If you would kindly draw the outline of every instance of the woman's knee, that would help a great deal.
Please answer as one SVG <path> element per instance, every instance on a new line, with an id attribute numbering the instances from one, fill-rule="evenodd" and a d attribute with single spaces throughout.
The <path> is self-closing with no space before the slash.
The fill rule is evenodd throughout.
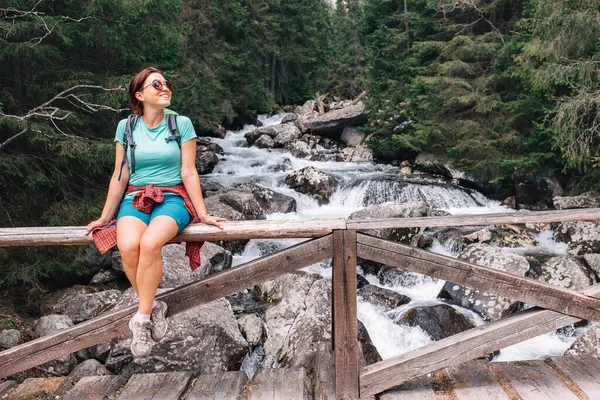
<path id="1" fill-rule="evenodd" d="M 140 256 L 160 257 L 162 249 L 165 243 L 161 240 L 152 235 L 145 235 L 141 238 L 139 246 Z"/>

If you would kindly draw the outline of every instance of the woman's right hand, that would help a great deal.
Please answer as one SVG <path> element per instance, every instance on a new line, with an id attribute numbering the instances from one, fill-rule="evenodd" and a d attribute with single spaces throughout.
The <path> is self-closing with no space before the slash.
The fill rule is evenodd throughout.
<path id="1" fill-rule="evenodd" d="M 104 227 L 105 226 L 109 224 L 110 220 L 111 219 L 102 218 L 102 217 L 89 223 L 86 227 L 86 232 L 85 234 L 87 235 L 95 229 Z"/>

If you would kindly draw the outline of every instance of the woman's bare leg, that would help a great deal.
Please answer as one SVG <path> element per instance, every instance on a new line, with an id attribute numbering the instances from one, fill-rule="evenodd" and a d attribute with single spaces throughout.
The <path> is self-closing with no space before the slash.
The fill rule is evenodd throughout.
<path id="1" fill-rule="evenodd" d="M 135 291 L 139 294 L 137 287 L 137 274 L 140 249 L 140 243 L 142 236 L 148 227 L 145 223 L 138 218 L 131 216 L 123 216 L 117 222 L 117 246 L 121 255 L 124 270 L 127 277 Z"/>
<path id="2" fill-rule="evenodd" d="M 175 220 L 169 216 L 161 215 L 152 220 L 143 234 L 140 241 L 140 249 L 137 267 L 136 281 L 139 300 L 139 305 L 138 312 L 142 314 L 150 314 L 157 289 L 161 279 L 163 267 L 162 263 L 161 254 L 162 247 L 178 233 L 178 226 Z"/>

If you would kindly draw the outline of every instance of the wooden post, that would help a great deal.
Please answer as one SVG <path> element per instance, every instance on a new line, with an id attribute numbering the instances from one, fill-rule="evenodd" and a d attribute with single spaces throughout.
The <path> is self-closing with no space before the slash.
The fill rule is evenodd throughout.
<path id="1" fill-rule="evenodd" d="M 332 317 L 333 323 L 333 340 L 334 346 L 336 399 L 356 399 L 360 396 L 358 392 L 359 384 L 358 344 L 357 339 L 357 295 L 356 260 L 357 248 L 356 239 L 357 235 L 355 230 L 335 230 L 333 234 L 333 268 L 332 281 L 333 303 L 334 312 Z"/>

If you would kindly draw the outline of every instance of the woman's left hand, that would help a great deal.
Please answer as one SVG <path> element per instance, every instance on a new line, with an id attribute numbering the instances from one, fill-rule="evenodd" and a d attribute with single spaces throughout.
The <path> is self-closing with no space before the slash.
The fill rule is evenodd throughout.
<path id="1" fill-rule="evenodd" d="M 212 225 L 213 225 L 219 228 L 219 229 L 223 229 L 223 228 L 219 222 L 226 221 L 228 220 L 225 218 L 207 215 L 202 217 L 201 218 L 201 222 L 205 224 Z"/>

